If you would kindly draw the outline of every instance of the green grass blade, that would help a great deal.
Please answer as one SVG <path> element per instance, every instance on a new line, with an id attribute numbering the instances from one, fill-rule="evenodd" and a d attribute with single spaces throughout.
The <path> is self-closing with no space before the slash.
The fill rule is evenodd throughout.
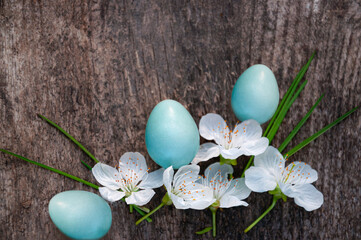
<path id="1" fill-rule="evenodd" d="M 270 145 L 272 141 L 277 132 L 287 113 L 290 108 L 299 95 L 307 84 L 307 79 L 299 88 L 292 98 L 288 101 L 287 101 L 285 106 L 284 109 L 282 109 L 276 120 L 268 134 L 267 137 L 269 140 Z"/>
<path id="2" fill-rule="evenodd" d="M 289 103 L 288 104 L 287 108 L 286 108 L 287 110 L 287 112 L 298 97 L 299 95 L 305 87 L 308 82 L 308 80 L 305 80 L 300 86 L 299 88 L 293 97 L 291 98 Z"/>
<path id="3" fill-rule="evenodd" d="M 276 111 L 266 129 L 263 136 L 267 136 L 267 135 L 271 129 L 277 117 L 286 104 L 287 101 L 292 97 L 295 90 L 301 80 L 306 72 L 308 68 L 316 53 L 315 51 L 311 56 L 307 63 L 304 65 L 296 76 L 291 85 L 288 89 L 285 95 L 282 99 Z"/>
<path id="4" fill-rule="evenodd" d="M 51 167 L 32 160 L 28 159 L 24 157 L 11 152 L 3 149 L 0 149 L 1 152 L 11 155 L 20 159 L 28 162 L 54 172 L 74 180 L 80 182 L 93 188 L 98 190 L 99 188 L 100 187 L 94 184 L 72 175 L 59 170 Z M 134 205 L 133 206 L 133 207 L 140 215 L 145 216 L 146 214 L 138 206 Z M 145 219 L 149 222 L 152 222 L 152 219 L 148 217 L 148 218 Z M 124 201 L 126 200 L 122 199 L 120 200 Z"/>
<path id="5" fill-rule="evenodd" d="M 343 115 L 336 120 L 319 131 L 310 137 L 306 139 L 288 152 L 287 154 L 289 158 L 291 156 L 304 147 L 317 138 L 331 128 L 336 125 L 347 117 L 358 109 L 358 107 L 356 107 L 354 108 Z"/>
<path id="6" fill-rule="evenodd" d="M 81 159 L 81 163 L 89 170 L 92 170 L 92 167 L 90 166 L 82 160 Z"/>
<path id="7" fill-rule="evenodd" d="M 214 228 L 210 227 L 206 227 L 206 228 L 200 231 L 196 232 L 196 234 L 200 235 L 208 232 L 212 230 Z"/>
<path id="8" fill-rule="evenodd" d="M 276 110 L 276 111 L 268 125 L 263 135 L 263 136 L 267 136 L 267 135 L 276 119 L 279 114 L 279 113 L 285 104 L 287 100 L 289 97 L 291 91 L 298 80 L 300 73 L 298 73 L 298 74 L 291 84 L 291 85 L 288 89 L 286 93 L 282 99 Z M 303 70 L 305 66 L 304 65 L 301 69 L 301 71 Z"/>
<path id="9" fill-rule="evenodd" d="M 72 141 L 80 148 L 92 159 L 97 163 L 99 162 L 88 150 L 73 137 L 63 129 L 55 123 L 43 116 L 39 114 L 38 115 L 38 116 L 54 127 L 56 128 Z"/>
<path id="10" fill-rule="evenodd" d="M 303 89 L 304 87 L 307 83 L 307 81 L 304 82 L 299 89 L 298 94 L 294 94 L 299 83 L 302 79 L 308 68 L 315 55 L 316 52 L 314 52 L 308 61 L 301 69 L 294 80 L 293 81 L 291 85 L 282 99 L 276 111 L 266 129 L 263 135 L 264 136 L 269 138 L 270 140 L 270 133 L 271 131 L 271 135 L 275 135 L 287 112 L 291 106 L 298 96 L 298 95 Z M 245 174 L 245 172 L 251 165 L 253 161 L 254 157 L 252 156 L 249 160 L 246 166 L 243 171 L 242 176 L 243 178 Z M 278 123 L 278 127 L 275 127 L 275 122 L 277 121 Z"/>
<path id="11" fill-rule="evenodd" d="M 311 108 L 307 113 L 296 126 L 291 132 L 280 146 L 278 149 L 281 152 L 286 148 L 289 143 L 298 132 L 300 129 L 308 119 L 311 115 L 314 110 L 318 105 L 321 101 L 324 96 L 325 95 L 322 95 Z"/>
<path id="12" fill-rule="evenodd" d="M 306 85 L 307 83 L 307 79 L 299 88 L 298 90 L 293 97 L 289 100 L 287 100 L 282 109 L 279 113 L 271 128 L 271 129 L 266 136 L 269 140 L 269 143 L 271 143 L 281 124 L 287 113 L 289 109 L 297 98 Z M 242 173 L 241 177 L 244 177 L 245 175 L 245 171 L 250 167 L 253 162 L 254 156 L 252 156 L 249 160 L 247 164 Z"/>
<path id="13" fill-rule="evenodd" d="M 80 182 L 93 188 L 98 190 L 99 186 L 96 185 L 74 176 L 56 169 L 40 163 L 26 158 L 24 157 L 11 152 L 3 149 L 0 149 L 1 152 L 11 155 L 20 159 L 28 162 L 41 167 L 59 174 L 67 177 L 76 181 Z"/>

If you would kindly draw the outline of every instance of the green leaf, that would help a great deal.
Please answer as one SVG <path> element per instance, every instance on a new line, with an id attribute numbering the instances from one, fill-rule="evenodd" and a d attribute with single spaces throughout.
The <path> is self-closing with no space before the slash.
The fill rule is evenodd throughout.
<path id="1" fill-rule="evenodd" d="M 200 231 L 196 232 L 196 234 L 200 235 L 208 232 L 212 230 L 212 227 L 206 227 L 206 228 Z"/>
<path id="2" fill-rule="evenodd" d="M 347 117 L 358 109 L 358 107 L 356 107 L 354 108 L 343 115 L 336 120 L 319 131 L 310 137 L 306 139 L 288 152 L 286 155 L 289 157 L 291 156 L 304 147 L 314 140 L 320 136 L 324 133 L 331 128 L 336 125 Z"/>
<path id="3" fill-rule="evenodd" d="M 278 149 L 281 152 L 286 148 L 289 143 L 298 132 L 300 129 L 308 119 L 311 115 L 314 110 L 318 105 L 321 101 L 324 96 L 325 95 L 322 95 L 311 108 L 307 113 L 296 126 L 291 132 L 280 146 Z"/>
<path id="4" fill-rule="evenodd" d="M 92 170 L 92 167 L 91 167 L 82 160 L 81 161 L 81 162 L 88 170 Z"/>
<path id="5" fill-rule="evenodd" d="M 28 162 L 46 169 L 57 173 L 61 175 L 65 176 L 69 178 L 87 185 L 93 188 L 98 190 L 99 188 L 100 187 L 96 185 L 74 176 L 59 170 L 48 166 L 32 160 L 28 159 L 24 157 L 11 152 L 3 149 L 0 149 L 0 151 L 5 153 L 16 157 L 20 159 Z"/>
<path id="6" fill-rule="evenodd" d="M 55 123 L 43 116 L 39 114 L 37 115 L 44 120 L 49 124 L 56 128 L 72 141 L 80 148 L 92 159 L 97 163 L 99 162 L 88 150 L 73 137 L 63 129 Z"/>

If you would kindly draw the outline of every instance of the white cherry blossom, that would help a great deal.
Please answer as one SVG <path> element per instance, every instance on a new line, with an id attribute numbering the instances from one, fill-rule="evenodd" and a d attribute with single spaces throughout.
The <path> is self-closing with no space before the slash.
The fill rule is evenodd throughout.
<path id="1" fill-rule="evenodd" d="M 97 181 L 104 186 L 99 188 L 100 193 L 103 198 L 111 202 L 117 201 L 125 197 L 126 204 L 132 204 L 140 206 L 147 204 L 151 199 L 155 193 L 152 189 L 157 188 L 163 185 L 162 180 L 164 169 L 162 168 L 148 174 L 149 169 L 147 166 L 145 159 L 139 152 L 127 152 L 120 158 L 118 167 L 114 168 L 102 163 L 98 163 L 92 168 L 92 172 Z"/>
<path id="2" fill-rule="evenodd" d="M 213 197 L 220 208 L 227 208 L 239 206 L 248 206 L 248 203 L 241 201 L 245 199 L 250 195 L 251 191 L 245 184 L 245 178 L 229 179 L 228 176 L 229 174 L 233 174 L 233 169 L 231 165 L 225 164 L 222 165 L 218 162 L 211 165 L 205 170 L 205 174 L 200 180 L 202 184 L 209 187 L 213 192 Z"/>
<path id="3" fill-rule="evenodd" d="M 233 131 L 230 130 L 225 120 L 220 115 L 212 113 L 209 113 L 201 118 L 199 125 L 199 132 L 202 137 L 208 140 L 214 140 L 216 143 L 206 143 L 201 145 L 199 150 L 192 163 L 194 164 L 211 159 L 220 155 L 226 159 L 236 159 L 242 155 L 246 155 L 247 156 L 260 154 L 264 152 L 269 144 L 269 140 L 262 136 L 262 129 L 259 123 L 254 120 L 248 120 L 236 125 Z"/>
<path id="4" fill-rule="evenodd" d="M 177 171 L 175 175 L 172 166 L 171 166 L 164 171 L 163 178 L 163 183 L 167 190 L 168 195 L 177 209 L 191 209 L 202 210 L 208 207 L 215 201 L 212 190 L 208 187 L 196 182 L 200 178 L 199 174 L 200 168 L 198 165 L 187 165 L 182 167 Z"/>
<path id="5" fill-rule="evenodd" d="M 264 192 L 274 190 L 279 187 L 283 194 L 294 199 L 296 204 L 304 208 L 305 210 L 310 211 L 317 209 L 324 203 L 323 194 L 316 189 L 311 183 L 315 182 L 318 178 L 317 172 L 305 163 L 297 161 L 291 163 L 285 168 L 285 159 L 277 149 L 271 146 L 270 145 L 264 153 L 255 157 L 254 166 L 248 169 L 245 173 L 245 182 L 248 188 L 255 192 Z"/>

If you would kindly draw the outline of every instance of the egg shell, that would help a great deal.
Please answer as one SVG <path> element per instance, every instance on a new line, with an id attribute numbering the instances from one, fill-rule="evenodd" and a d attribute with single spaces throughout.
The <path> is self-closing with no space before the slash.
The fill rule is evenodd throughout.
<path id="1" fill-rule="evenodd" d="M 155 106 L 150 115 L 146 127 L 145 138 L 147 150 L 150 156 L 156 163 L 164 168 L 171 166 L 176 169 L 188 164 L 193 160 L 199 148 L 200 140 L 198 129 L 194 120 L 190 114 L 183 105 L 176 101 L 172 100 L 164 100 Z"/>
<path id="2" fill-rule="evenodd" d="M 50 200 L 49 207 L 49 214 L 51 219 L 61 232 L 62 232 L 67 236 L 73 239 L 100 239 L 109 231 L 112 221 L 112 215 L 111 210 L 107 202 L 102 198 L 94 193 L 83 191 L 68 191 L 62 192 L 56 195 Z"/>
<path id="3" fill-rule="evenodd" d="M 276 110 L 279 102 L 279 91 L 276 79 L 272 71 L 266 66 L 261 64 L 257 64 L 250 67 L 245 71 L 242 74 L 238 79 L 233 89 L 231 101 L 233 111 L 238 119 L 242 121 L 253 119 L 262 124 L 266 122 L 272 117 Z"/>

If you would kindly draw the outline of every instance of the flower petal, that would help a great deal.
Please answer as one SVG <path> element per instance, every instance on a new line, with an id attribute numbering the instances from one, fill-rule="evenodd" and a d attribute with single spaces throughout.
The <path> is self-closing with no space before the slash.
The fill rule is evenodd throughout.
<path id="1" fill-rule="evenodd" d="M 272 146 L 269 146 L 265 152 L 255 157 L 254 164 L 256 167 L 260 167 L 263 168 L 276 178 L 277 180 L 281 180 L 282 176 L 282 172 L 284 169 L 285 161 L 282 155 L 277 149 Z"/>
<path id="2" fill-rule="evenodd" d="M 228 144 L 230 135 L 230 130 L 226 123 L 226 121 L 219 115 L 217 114 L 211 113 L 202 117 L 200 121 L 199 126 L 200 135 L 204 138 L 208 140 L 213 140 L 219 145 L 224 146 Z"/>
<path id="3" fill-rule="evenodd" d="M 174 171 L 171 165 L 170 167 L 169 167 L 164 171 L 163 176 L 163 183 L 166 188 L 168 192 L 168 195 L 172 189 L 172 184 L 174 173 Z"/>
<path id="4" fill-rule="evenodd" d="M 132 177 L 133 181 L 139 181 L 146 177 L 147 173 L 147 165 L 145 159 L 143 155 L 137 152 L 128 152 L 124 154 L 120 157 L 119 164 L 119 172 L 121 172 L 124 179 L 128 179 L 128 178 Z"/>
<path id="5" fill-rule="evenodd" d="M 236 197 L 241 200 L 245 199 L 250 195 L 251 191 L 246 185 L 245 182 L 245 178 L 239 178 L 235 179 L 232 179 L 230 184 L 229 191 L 227 190 L 223 197 L 227 195 L 231 195 Z"/>
<path id="6" fill-rule="evenodd" d="M 255 140 L 249 141 L 245 141 L 242 145 L 241 147 L 234 147 L 233 142 L 230 149 L 226 149 L 222 147 L 221 148 L 221 154 L 224 158 L 229 159 L 236 159 L 241 156 L 244 155 L 249 156 L 253 155 L 256 156 L 265 152 L 269 144 L 269 140 L 267 138 L 263 137 L 262 138 Z"/>
<path id="7" fill-rule="evenodd" d="M 148 174 L 147 178 L 141 182 L 138 186 L 139 188 L 146 189 L 150 188 L 152 188 L 150 189 L 157 188 L 163 185 L 163 178 L 164 168 L 161 168 Z"/>
<path id="8" fill-rule="evenodd" d="M 113 190 L 117 190 L 120 188 L 121 184 L 121 182 L 120 184 L 122 178 L 120 173 L 114 168 L 105 164 L 101 163 L 97 163 L 92 169 L 92 172 L 97 181 L 102 185 L 108 187 L 108 188 Z"/>
<path id="9" fill-rule="evenodd" d="M 244 201 L 242 201 L 238 198 L 234 196 L 230 195 L 226 197 L 222 197 L 220 200 L 220 208 L 229 208 L 239 206 L 249 206 L 247 205 L 249 204 Z"/>
<path id="10" fill-rule="evenodd" d="M 125 193 L 123 192 L 118 191 L 110 189 L 106 187 L 99 187 L 99 191 L 101 195 L 104 199 L 108 201 L 113 202 L 117 201 L 121 199 L 125 196 Z"/>
<path id="11" fill-rule="evenodd" d="M 285 183 L 294 184 L 302 184 L 311 183 L 315 182 L 318 178 L 318 176 L 317 171 L 311 168 L 311 166 L 303 162 L 296 161 L 289 164 L 286 168 L 283 173 L 283 181 L 288 181 Z"/>
<path id="12" fill-rule="evenodd" d="M 227 129 L 226 127 L 227 125 L 223 118 L 220 115 L 212 113 L 209 113 L 202 117 L 199 124 L 199 129 L 200 135 L 204 138 L 208 140 L 214 140 L 220 136 L 220 135 L 224 135 L 224 131 L 222 130 L 228 129 L 228 133 L 229 131 L 228 127 Z"/>
<path id="13" fill-rule="evenodd" d="M 198 180 L 199 176 L 198 174 L 200 170 L 200 167 L 197 165 L 192 165 L 194 164 L 190 165 L 182 166 L 177 172 L 174 176 L 173 182 L 173 186 L 174 188 L 178 188 L 181 184 L 187 185 Z"/>
<path id="14" fill-rule="evenodd" d="M 213 198 L 213 191 L 209 188 L 197 183 L 195 183 L 187 186 L 187 190 L 184 192 L 179 195 L 181 196 L 177 196 L 172 193 L 168 193 L 172 199 L 173 203 L 177 209 L 189 209 L 189 208 L 198 210 L 202 210 L 208 207 L 217 200 Z"/>
<path id="15" fill-rule="evenodd" d="M 236 125 L 233 132 L 232 133 L 232 144 L 238 147 L 241 147 L 245 142 L 250 141 L 254 141 L 260 139 L 262 136 L 262 129 L 260 125 L 257 121 L 251 119 L 249 120 L 244 121 L 241 123 Z"/>
<path id="16" fill-rule="evenodd" d="M 190 209 L 201 210 L 203 210 L 207 208 L 211 205 L 216 201 L 216 199 L 210 198 L 208 199 L 202 200 L 198 200 L 191 202 L 190 203 Z"/>
<path id="17" fill-rule="evenodd" d="M 218 162 L 216 162 L 207 167 L 207 168 L 205 171 L 205 180 L 211 181 L 215 181 L 219 180 L 228 179 L 228 175 L 231 174 L 233 174 L 233 170 L 232 166 L 228 164 L 224 164 L 222 165 Z"/>
<path id="18" fill-rule="evenodd" d="M 243 144 L 241 148 L 242 149 L 244 153 L 243 154 L 247 156 L 251 156 L 252 155 L 256 156 L 265 152 L 265 151 L 269 145 L 269 141 L 268 138 L 264 137 L 263 137 L 256 140 L 248 141 Z"/>
<path id="19" fill-rule="evenodd" d="M 206 161 L 212 158 L 217 157 L 219 156 L 220 152 L 218 145 L 217 145 L 213 143 L 206 143 L 201 145 L 198 152 L 192 162 L 192 164 L 198 164 L 199 162 Z"/>
<path id="20" fill-rule="evenodd" d="M 220 154 L 226 159 L 236 159 L 245 153 L 242 148 L 235 148 L 225 149 L 224 147 L 220 147 Z"/>
<path id="21" fill-rule="evenodd" d="M 297 185 L 284 184 L 289 186 L 286 189 L 280 185 L 282 192 L 286 195 L 290 197 L 294 198 L 296 204 L 302 207 L 307 211 L 312 211 L 317 209 L 320 208 L 324 201 L 323 194 L 319 191 L 311 184 L 295 184 Z"/>
<path id="22" fill-rule="evenodd" d="M 168 194 L 172 201 L 174 206 L 175 206 L 176 209 L 189 209 L 189 205 L 187 205 L 185 201 L 184 202 L 183 198 L 179 197 L 172 193 L 168 191 Z"/>
<path id="23" fill-rule="evenodd" d="M 245 183 L 248 188 L 255 192 L 264 192 L 268 191 L 273 190 L 277 187 L 277 182 L 275 178 L 270 172 L 263 168 L 259 167 L 252 167 L 245 171 Z"/>
<path id="24" fill-rule="evenodd" d="M 141 190 L 136 192 L 132 192 L 130 196 L 125 199 L 128 205 L 129 204 L 133 204 L 138 206 L 142 206 L 148 203 L 154 195 L 155 193 L 155 191 L 151 189 L 144 189 L 146 190 Z"/>

